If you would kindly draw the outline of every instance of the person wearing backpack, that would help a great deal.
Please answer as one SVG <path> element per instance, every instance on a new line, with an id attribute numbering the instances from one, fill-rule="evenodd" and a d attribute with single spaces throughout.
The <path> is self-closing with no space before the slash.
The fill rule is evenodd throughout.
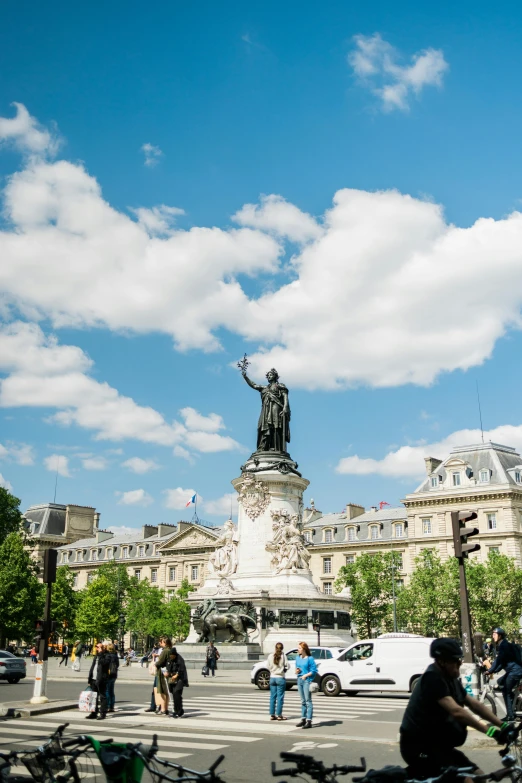
<path id="1" fill-rule="evenodd" d="M 493 630 L 492 637 L 494 642 L 497 646 L 497 654 L 494 662 L 487 673 L 490 677 L 503 669 L 506 673 L 498 680 L 498 684 L 502 689 L 503 695 L 506 707 L 506 717 L 502 720 L 515 721 L 514 708 L 514 689 L 519 684 L 522 679 L 522 657 L 520 647 L 514 643 L 507 640 L 505 630 L 499 627 Z"/>
<path id="2" fill-rule="evenodd" d="M 119 662 L 119 658 L 114 644 L 110 643 L 105 647 L 110 660 L 106 691 L 107 707 L 107 713 L 115 713 L 115 684 L 118 674 Z"/>

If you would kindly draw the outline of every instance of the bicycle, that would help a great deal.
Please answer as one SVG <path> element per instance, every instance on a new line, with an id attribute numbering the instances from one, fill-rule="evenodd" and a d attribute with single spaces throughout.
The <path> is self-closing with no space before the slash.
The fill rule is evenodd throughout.
<path id="1" fill-rule="evenodd" d="M 361 765 L 345 765 L 339 766 L 335 764 L 330 767 L 326 767 L 323 762 L 305 754 L 298 754 L 290 752 L 281 752 L 280 756 L 283 761 L 294 763 L 295 767 L 289 767 L 282 769 L 277 769 L 276 762 L 272 762 L 271 766 L 272 776 L 277 777 L 281 776 L 298 777 L 305 774 L 318 783 L 335 783 L 338 776 L 350 774 L 356 772 L 366 772 L 366 763 L 364 758 L 361 758 Z"/>

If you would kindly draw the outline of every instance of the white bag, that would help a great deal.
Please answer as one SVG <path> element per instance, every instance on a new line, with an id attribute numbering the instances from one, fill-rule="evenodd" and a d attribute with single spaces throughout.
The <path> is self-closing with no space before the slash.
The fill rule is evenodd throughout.
<path id="1" fill-rule="evenodd" d="M 319 691 L 319 686 L 316 682 L 312 682 L 309 689 L 310 691 L 310 693 L 315 693 Z"/>
<path id="2" fill-rule="evenodd" d="M 96 711 L 97 693 L 91 690 L 87 690 L 81 692 L 78 705 L 79 710 L 85 712 L 92 713 Z"/>
<path id="3" fill-rule="evenodd" d="M 80 662 L 77 660 L 76 660 L 72 663 L 71 667 L 73 671 L 80 671 Z"/>

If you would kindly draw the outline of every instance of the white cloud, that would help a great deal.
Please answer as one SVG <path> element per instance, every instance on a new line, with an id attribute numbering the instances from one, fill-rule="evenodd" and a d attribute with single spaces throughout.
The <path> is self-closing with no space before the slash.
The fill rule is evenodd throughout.
<path id="1" fill-rule="evenodd" d="M 441 87 L 444 75 L 449 67 L 442 51 L 430 48 L 417 53 L 412 56 L 410 65 L 400 65 L 401 55 L 393 46 L 382 38 L 378 32 L 371 36 L 358 35 L 354 37 L 355 47 L 348 55 L 348 62 L 356 75 L 382 102 L 383 111 L 392 111 L 396 109 L 408 111 L 411 95 L 419 96 L 424 87 L 429 86 Z"/>
<path id="2" fill-rule="evenodd" d="M 125 492 L 116 492 L 115 494 L 119 497 L 118 504 L 124 505 L 146 507 L 153 503 L 154 499 L 143 489 L 138 489 Z"/>
<path id="3" fill-rule="evenodd" d="M 185 460 L 191 464 L 194 464 L 195 462 L 193 455 L 186 449 L 180 446 L 175 446 L 173 450 L 173 455 Z"/>
<path id="4" fill-rule="evenodd" d="M 16 102 L 12 104 L 16 110 L 16 115 L 12 118 L 0 117 L 0 143 L 11 143 L 23 153 L 36 155 L 55 154 L 59 145 L 59 141 L 56 135 L 41 127 L 35 118 L 31 116 L 24 105 Z"/>
<path id="5" fill-rule="evenodd" d="M 108 467 L 108 463 L 107 459 L 101 456 L 92 456 L 82 459 L 83 468 L 87 470 L 99 471 L 104 470 Z"/>
<path id="6" fill-rule="evenodd" d="M 164 504 L 166 508 L 175 509 L 184 509 L 187 503 L 195 493 L 195 489 L 184 489 L 180 487 L 174 489 L 166 489 L 162 491 L 165 496 Z M 198 494 L 197 495 L 198 504 L 203 502 L 203 498 Z M 193 506 L 189 507 L 193 509 Z"/>
<path id="7" fill-rule="evenodd" d="M 119 440 L 131 438 L 170 447 L 179 445 L 206 452 L 231 450 L 240 446 L 231 437 L 214 433 L 194 431 L 179 421 L 167 422 L 160 413 L 149 407 L 139 406 L 130 398 L 120 395 L 117 390 L 90 377 L 86 372 L 93 364 L 79 348 L 60 345 L 54 337 L 47 337 L 37 325 L 18 322 L 0 328 L 0 371 L 11 372 L 0 383 L 0 407 L 30 406 L 35 407 L 51 407 L 59 410 L 47 420 L 65 426 L 75 425 L 95 432 L 96 440 Z M 219 421 L 222 427 L 222 418 L 215 414 L 204 417 L 191 408 L 190 423 L 194 427 L 199 420 L 207 428 Z"/>
<path id="8" fill-rule="evenodd" d="M 69 459 L 67 456 L 58 454 L 53 454 L 44 458 L 43 463 L 47 470 L 56 473 L 64 477 L 72 477 L 69 468 Z"/>
<path id="9" fill-rule="evenodd" d="M 106 528 L 110 532 L 114 533 L 115 536 L 128 535 L 133 535 L 138 532 L 138 528 L 133 528 L 126 526 L 110 526 Z"/>
<path id="10" fill-rule="evenodd" d="M 361 475 L 375 474 L 395 478 L 407 477 L 418 478 L 425 474 L 424 457 L 430 456 L 443 460 L 447 458 L 451 450 L 456 447 L 481 443 L 481 432 L 477 429 L 464 429 L 452 433 L 437 442 L 408 445 L 392 450 L 381 459 L 367 458 L 362 458 L 356 455 L 340 459 L 335 471 L 342 474 Z M 518 451 L 522 451 L 522 425 L 502 425 L 484 433 L 484 440 L 515 447 Z"/>
<path id="11" fill-rule="evenodd" d="M 13 487 L 11 483 L 0 474 L 0 487 L 1 487 L 11 492 L 13 491 Z"/>
<path id="12" fill-rule="evenodd" d="M 9 441 L 5 443 L 7 445 L 0 444 L 0 459 L 6 459 L 17 463 L 23 466 L 29 466 L 34 464 L 35 460 L 33 446 L 28 444 Z"/>
<path id="13" fill-rule="evenodd" d="M 318 224 L 315 219 L 278 195 L 264 195 L 260 197 L 261 204 L 246 204 L 233 216 L 233 220 L 241 225 L 270 232 L 295 242 L 301 243 L 321 237 L 322 229 Z"/>
<path id="14" fill-rule="evenodd" d="M 228 519 L 231 515 L 236 515 L 238 511 L 238 497 L 236 492 L 224 494 L 221 498 L 207 501 L 204 502 L 204 509 L 207 514 L 222 516 L 225 515 Z"/>
<path id="15" fill-rule="evenodd" d="M 131 211 L 136 215 L 138 222 L 147 232 L 151 236 L 156 236 L 167 235 L 173 233 L 176 217 L 186 214 L 184 210 L 179 208 L 162 205 L 149 208 L 131 208 Z"/>
<path id="16" fill-rule="evenodd" d="M 204 432 L 217 432 L 225 427 L 222 417 L 214 413 L 207 416 L 202 415 L 198 411 L 191 407 L 185 407 L 179 411 L 186 425 L 189 430 L 200 430 Z"/>
<path id="17" fill-rule="evenodd" d="M 122 466 L 137 474 L 144 474 L 157 469 L 160 467 L 154 460 L 150 459 L 143 459 L 138 457 L 134 457 L 129 459 L 122 463 Z"/>
<path id="18" fill-rule="evenodd" d="M 144 143 L 141 148 L 145 158 L 144 161 L 144 165 L 148 167 L 154 167 L 159 161 L 159 160 L 163 155 L 163 153 L 159 147 L 154 145 L 150 143 Z"/>

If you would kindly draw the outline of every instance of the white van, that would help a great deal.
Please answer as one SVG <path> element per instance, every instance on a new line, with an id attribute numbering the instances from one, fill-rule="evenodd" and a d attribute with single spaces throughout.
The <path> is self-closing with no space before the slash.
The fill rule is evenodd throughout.
<path id="1" fill-rule="evenodd" d="M 359 691 L 412 691 L 424 671 L 433 661 L 429 654 L 430 645 L 433 639 L 411 634 L 383 634 L 375 639 L 359 641 L 350 646 L 334 659 L 318 663 L 318 672 L 321 678 L 320 686 L 325 696 L 337 696 L 343 691 L 353 696 Z"/>

